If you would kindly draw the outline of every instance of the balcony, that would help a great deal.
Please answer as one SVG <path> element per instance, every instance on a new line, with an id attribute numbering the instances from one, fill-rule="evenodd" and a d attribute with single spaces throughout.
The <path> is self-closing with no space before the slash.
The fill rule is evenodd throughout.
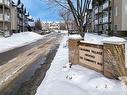
<path id="1" fill-rule="evenodd" d="M 0 14 L 0 21 L 3 21 L 3 14 Z"/>
<path id="2" fill-rule="evenodd" d="M 0 0 L 0 4 L 4 4 L 8 6 L 10 5 L 10 4 L 9 0 Z"/>
<path id="3" fill-rule="evenodd" d="M 103 21 L 101 17 L 99 20 L 99 24 L 102 24 Z"/>
<path id="4" fill-rule="evenodd" d="M 99 12 L 97 7 L 95 10 L 95 14 L 97 14 Z"/>
<path id="5" fill-rule="evenodd" d="M 3 22 L 5 21 L 10 22 L 10 16 L 5 14 L 3 18 L 3 14 L 0 14 L 0 21 L 4 21 Z"/>
<path id="6" fill-rule="evenodd" d="M 95 14 L 97 14 L 102 13 L 102 9 L 103 9 L 101 5 L 100 7 L 95 9 Z"/>
<path id="7" fill-rule="evenodd" d="M 109 1 L 108 1 L 104 3 L 103 6 L 103 10 L 107 9 L 109 6 Z"/>
<path id="8" fill-rule="evenodd" d="M 5 19 L 3 20 L 7 21 L 10 21 L 10 16 L 9 15 L 5 15 L 4 17 Z"/>
<path id="9" fill-rule="evenodd" d="M 108 20 L 108 16 L 107 16 L 103 18 L 103 23 L 105 23 L 110 22 Z"/>
<path id="10" fill-rule="evenodd" d="M 95 25 L 99 24 L 98 23 L 98 20 L 95 20 Z"/>

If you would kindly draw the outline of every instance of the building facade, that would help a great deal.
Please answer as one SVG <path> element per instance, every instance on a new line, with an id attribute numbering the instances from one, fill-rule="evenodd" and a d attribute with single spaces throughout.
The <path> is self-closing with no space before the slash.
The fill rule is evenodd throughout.
<path id="1" fill-rule="evenodd" d="M 8 35 L 9 37 L 12 33 L 19 32 L 27 31 L 28 25 L 29 27 L 28 23 L 29 21 L 33 21 L 32 17 L 30 20 L 29 16 L 29 12 L 27 12 L 25 7 L 24 7 L 23 3 L 19 2 L 21 1 L 19 0 L 18 1 L 16 4 L 13 0 L 0 0 L 0 34 L 1 34 L 7 37 Z"/>
<path id="2" fill-rule="evenodd" d="M 125 37 L 127 34 L 127 22 L 126 24 L 127 20 L 127 0 L 93 0 L 92 5 L 92 9 L 91 13 L 92 19 L 90 18 L 87 22 L 93 21 L 92 22 L 92 30 L 89 31 L 94 31 L 95 33 L 102 34 L 114 35 L 121 36 L 124 34 Z M 88 15 L 90 14 L 88 11 Z M 88 25 L 87 25 L 88 27 L 90 26 Z"/>
<path id="3" fill-rule="evenodd" d="M 34 19 L 29 17 L 29 13 L 24 6 L 22 2 L 20 2 L 20 0 L 17 2 L 19 3 L 12 3 L 11 10 L 11 18 L 12 16 L 11 20 L 12 18 L 11 23 L 11 31 L 16 32 L 20 32 L 27 31 L 29 27 L 28 21 L 29 22 L 30 21 L 34 21 L 32 20 Z"/>
<path id="4" fill-rule="evenodd" d="M 10 0 L 0 0 L 0 33 L 3 34 L 5 35 L 3 36 L 9 36 L 10 35 L 11 21 L 11 17 L 10 13 L 11 15 L 10 7 L 11 5 Z"/>
<path id="5" fill-rule="evenodd" d="M 87 14 L 86 18 L 87 26 L 85 30 L 85 31 L 89 32 L 93 32 L 93 21 L 92 17 L 93 19 L 93 14 L 92 9 L 88 9 L 90 10 L 87 10 Z"/>
<path id="6" fill-rule="evenodd" d="M 12 1 L 11 12 L 11 30 L 12 32 L 16 32 L 17 28 L 17 7 Z"/>

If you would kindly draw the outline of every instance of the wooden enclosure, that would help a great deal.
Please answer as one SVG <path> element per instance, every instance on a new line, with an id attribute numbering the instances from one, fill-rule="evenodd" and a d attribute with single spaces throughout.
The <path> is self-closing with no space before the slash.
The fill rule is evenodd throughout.
<path id="1" fill-rule="evenodd" d="M 76 64 L 82 65 L 83 66 L 97 71 L 100 72 L 106 76 L 110 78 L 117 78 L 123 76 L 127 76 L 127 69 L 125 65 L 125 43 L 114 43 L 116 44 L 112 43 L 105 43 L 102 45 L 88 43 L 82 42 L 78 39 L 79 40 L 69 39 L 69 62 L 75 65 Z"/>

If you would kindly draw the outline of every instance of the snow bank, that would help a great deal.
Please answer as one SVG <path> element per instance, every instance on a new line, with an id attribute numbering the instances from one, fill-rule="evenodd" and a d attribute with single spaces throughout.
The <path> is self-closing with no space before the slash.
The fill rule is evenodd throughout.
<path id="1" fill-rule="evenodd" d="M 16 33 L 12 35 L 12 36 L 7 38 L 1 37 L 0 38 L 0 52 L 3 52 L 7 51 L 11 49 L 13 49 L 17 47 L 23 46 L 36 41 L 43 38 L 44 37 L 40 35 L 33 32 L 23 32 L 21 33 Z"/>
<path id="2" fill-rule="evenodd" d="M 84 40 L 85 41 L 81 41 L 87 43 L 96 44 L 103 45 L 103 43 L 122 43 L 126 41 L 125 39 L 118 37 L 112 36 L 114 37 L 108 37 L 105 35 L 101 36 L 103 35 L 99 35 L 91 33 L 85 33 Z"/>
<path id="3" fill-rule="evenodd" d="M 46 76 L 41 84 L 37 90 L 37 91 L 36 95 L 127 95 L 127 93 L 123 93 L 126 91 L 121 84 L 121 82 L 116 80 L 113 80 L 106 78 L 102 75 L 101 74 L 94 71 L 81 66 L 77 65 L 72 66 L 72 68 L 69 68 L 68 59 L 68 47 L 66 46 L 66 42 L 67 38 L 65 37 L 62 42 L 58 51 L 52 63 L 50 68 L 47 73 Z"/>

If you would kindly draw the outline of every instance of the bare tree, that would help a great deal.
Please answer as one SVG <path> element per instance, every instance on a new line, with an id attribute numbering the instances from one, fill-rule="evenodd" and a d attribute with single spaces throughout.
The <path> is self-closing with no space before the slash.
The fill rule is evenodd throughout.
<path id="1" fill-rule="evenodd" d="M 62 8 L 62 9 L 59 10 L 59 15 L 64 21 L 67 29 L 69 32 L 69 24 L 71 15 L 70 11 L 66 10 Z"/>
<path id="2" fill-rule="evenodd" d="M 83 38 L 84 34 L 83 27 L 85 18 L 86 12 L 89 7 L 91 0 L 47 0 L 51 3 L 56 5 L 54 6 L 58 5 L 56 6 L 60 6 L 65 9 L 71 12 L 73 16 L 79 33 Z"/>
<path id="3" fill-rule="evenodd" d="M 35 20 L 35 29 L 38 30 L 42 30 L 42 26 L 41 21 L 39 18 L 36 22 Z"/>

